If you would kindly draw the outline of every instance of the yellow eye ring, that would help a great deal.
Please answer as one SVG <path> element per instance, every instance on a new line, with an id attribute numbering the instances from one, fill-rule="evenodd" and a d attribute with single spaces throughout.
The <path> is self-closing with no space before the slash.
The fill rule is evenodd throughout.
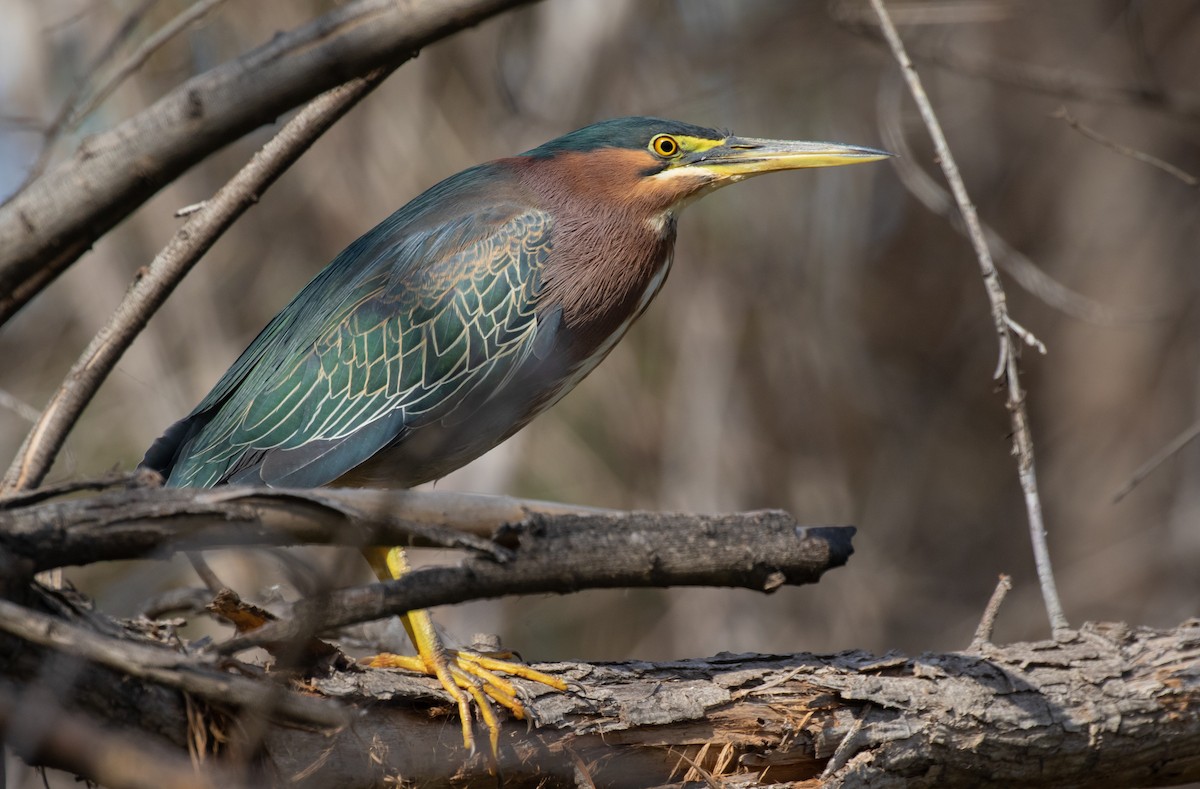
<path id="1" fill-rule="evenodd" d="M 652 139 L 650 146 L 652 151 L 659 156 L 666 158 L 672 157 L 678 154 L 680 150 L 679 142 L 672 136 L 665 134 L 660 134 Z"/>

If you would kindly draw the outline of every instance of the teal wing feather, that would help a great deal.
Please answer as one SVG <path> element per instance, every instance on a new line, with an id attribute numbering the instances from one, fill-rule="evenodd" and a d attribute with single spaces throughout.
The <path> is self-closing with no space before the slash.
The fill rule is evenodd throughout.
<path id="1" fill-rule="evenodd" d="M 550 249 L 550 216 L 528 206 L 502 205 L 444 220 L 416 232 L 400 232 L 384 223 L 348 248 L 311 282 L 264 330 L 189 417 L 174 427 L 147 455 L 146 466 L 168 466 L 168 485 L 205 487 L 226 482 L 249 482 L 304 487 L 329 483 L 420 426 L 434 420 L 454 420 L 456 410 L 479 407 L 481 393 L 497 391 L 535 347 L 542 271 Z"/>

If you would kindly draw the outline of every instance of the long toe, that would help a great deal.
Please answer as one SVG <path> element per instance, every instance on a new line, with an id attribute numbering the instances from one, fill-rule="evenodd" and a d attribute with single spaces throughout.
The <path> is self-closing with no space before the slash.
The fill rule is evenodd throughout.
<path id="1" fill-rule="evenodd" d="M 473 709 L 477 709 L 488 733 L 492 757 L 497 758 L 501 724 L 493 708 L 493 703 L 508 709 L 515 719 L 526 720 L 530 714 L 520 699 L 520 690 L 505 677 L 516 677 L 541 684 L 558 691 L 567 691 L 566 681 L 524 665 L 469 651 L 438 650 L 427 656 L 412 656 L 383 653 L 364 660 L 369 667 L 399 669 L 437 677 L 444 688 L 456 702 L 462 723 L 464 747 L 474 753 L 474 737 L 472 727 Z"/>

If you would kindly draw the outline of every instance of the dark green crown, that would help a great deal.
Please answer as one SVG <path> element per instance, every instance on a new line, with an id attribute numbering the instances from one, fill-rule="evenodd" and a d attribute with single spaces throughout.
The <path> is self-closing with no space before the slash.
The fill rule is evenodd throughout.
<path id="1" fill-rule="evenodd" d="M 536 157 L 549 157 L 565 152 L 586 152 L 604 148 L 645 149 L 655 135 L 666 133 L 674 135 L 718 139 L 728 136 L 725 132 L 675 121 L 650 117 L 627 117 L 598 122 L 569 133 L 528 151 L 522 155 Z"/>

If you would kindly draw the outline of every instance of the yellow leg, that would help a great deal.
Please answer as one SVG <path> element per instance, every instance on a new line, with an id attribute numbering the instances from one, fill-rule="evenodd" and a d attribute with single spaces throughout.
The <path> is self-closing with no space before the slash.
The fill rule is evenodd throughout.
<path id="1" fill-rule="evenodd" d="M 522 665 L 470 652 L 447 650 L 442 644 L 427 610 L 414 610 L 402 616 L 401 620 L 418 653 L 416 657 L 381 653 L 367 661 L 371 667 L 400 668 L 436 677 L 455 701 L 461 718 L 464 746 L 471 752 L 475 752 L 471 707 L 472 700 L 489 732 L 491 751 L 494 757 L 498 752 L 499 724 L 489 699 L 507 707 L 518 720 L 526 717 L 526 710 L 517 697 L 517 689 L 499 674 L 522 677 L 564 691 L 568 688 L 562 680 Z M 370 548 L 363 552 L 380 580 L 399 578 L 411 569 L 402 548 Z"/>

